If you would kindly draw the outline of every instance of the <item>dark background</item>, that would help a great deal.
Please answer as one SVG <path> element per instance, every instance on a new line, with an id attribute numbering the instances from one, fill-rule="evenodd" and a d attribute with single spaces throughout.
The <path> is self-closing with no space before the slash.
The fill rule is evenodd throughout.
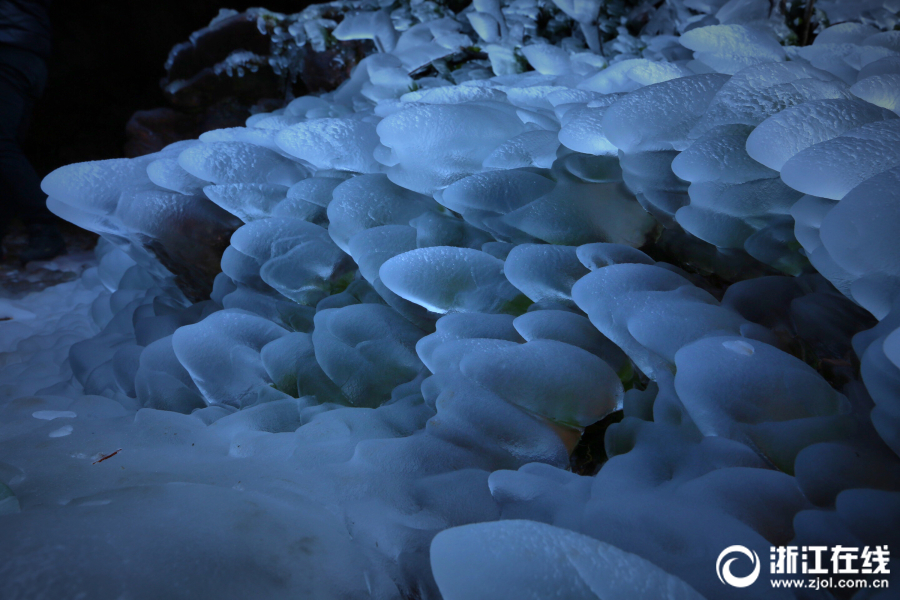
<path id="1" fill-rule="evenodd" d="M 49 81 L 44 95 L 35 108 L 25 147 L 26 153 L 41 176 L 62 165 L 90 160 L 122 157 L 125 140 L 125 125 L 134 111 L 167 106 L 158 82 L 165 74 L 164 63 L 172 46 L 187 40 L 191 32 L 206 26 L 222 7 L 241 11 L 257 5 L 282 13 L 298 12 L 312 2 L 308 0 L 131 0 L 56 0 L 52 5 L 51 15 L 54 31 L 54 49 L 49 65 Z"/>

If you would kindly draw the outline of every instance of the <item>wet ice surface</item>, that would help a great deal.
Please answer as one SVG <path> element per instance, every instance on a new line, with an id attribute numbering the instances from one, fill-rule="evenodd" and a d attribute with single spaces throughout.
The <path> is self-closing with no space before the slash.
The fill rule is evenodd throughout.
<path id="1" fill-rule="evenodd" d="M 803 49 L 781 44 L 764 2 L 718 7 L 691 28 L 673 2 L 661 5 L 653 27 L 685 36 L 618 36 L 600 56 L 597 29 L 610 18 L 599 2 L 559 2 L 557 17 L 580 35 L 547 41 L 532 37 L 533 5 L 479 2 L 455 17 L 383 13 L 347 18 L 334 36 L 375 40 L 382 51 L 363 61 L 336 93 L 295 99 L 287 108 L 132 161 L 114 160 L 63 167 L 44 181 L 53 211 L 104 236 L 90 262 L 74 256 L 54 264 L 71 281 L 19 290 L 0 303 L 0 442 L 0 596 L 14 598 L 579 598 L 790 598 L 789 590 L 725 587 L 714 573 L 718 552 L 737 543 L 767 557 L 770 545 L 894 545 L 900 504 L 900 275 L 896 261 L 897 125 L 889 83 L 900 48 L 873 24 L 840 24 Z M 413 80 L 416 70 L 478 39 L 487 57 Z M 208 299 L 189 296 L 209 271 L 190 268 L 206 254 L 222 265 Z M 893 13 L 882 7 L 864 17 L 885 30 Z"/>

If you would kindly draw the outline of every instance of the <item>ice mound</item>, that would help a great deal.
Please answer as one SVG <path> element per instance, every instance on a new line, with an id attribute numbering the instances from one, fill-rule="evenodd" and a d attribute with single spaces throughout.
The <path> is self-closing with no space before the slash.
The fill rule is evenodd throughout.
<path id="1" fill-rule="evenodd" d="M 167 179 L 166 188 L 155 185 L 148 173 L 148 168 L 158 160 L 175 158 L 196 144 L 175 143 L 163 152 L 133 160 L 117 159 L 78 164 L 60 168 L 49 175 L 41 185 L 48 195 L 48 207 L 61 216 L 83 227 L 105 234 L 160 281 L 174 282 L 190 299 L 199 300 L 209 295 L 213 278 L 228 237 L 240 221 L 208 200 L 194 184 L 184 186 L 184 177 L 178 176 L 176 182 Z M 189 243 L 185 240 L 203 239 L 203 244 Z M 182 168 L 170 163 L 171 170 Z M 168 188 L 179 188 L 176 193 Z"/>
<path id="2" fill-rule="evenodd" d="M 785 57 L 784 50 L 773 37 L 747 26 L 735 24 L 723 24 L 696 28 L 682 35 L 681 43 L 693 51 L 696 60 L 721 73 L 734 74 L 743 69 L 754 65 L 784 61 Z"/>
<path id="3" fill-rule="evenodd" d="M 462 248 L 432 247 L 414 250 L 395 257 L 382 264 L 379 274 L 386 287 L 399 296 L 436 313 L 443 314 L 450 312 L 497 312 L 505 309 L 516 301 L 519 295 L 503 274 L 503 262 L 485 252 Z"/>
<path id="4" fill-rule="evenodd" d="M 424 369 L 415 353 L 415 345 L 424 333 L 385 305 L 363 304 L 323 310 L 316 314 L 314 331 L 312 337 L 316 360 L 332 382 L 340 389 L 349 402 L 355 405 L 376 405 L 389 400 L 392 389 L 415 378 Z"/>
<path id="5" fill-rule="evenodd" d="M 185 150 L 178 155 L 178 163 L 185 171 L 199 179 L 217 184 L 240 183 L 268 183 L 290 185 L 303 178 L 305 170 L 268 149 L 251 143 L 235 141 L 201 143 Z"/>
<path id="6" fill-rule="evenodd" d="M 404 107 L 384 119 L 377 128 L 381 144 L 390 151 L 381 161 L 387 166 L 387 175 L 394 183 L 418 192 L 431 193 L 481 169 L 483 163 L 497 146 L 524 131 L 524 125 L 509 104 L 481 103 L 438 104 Z M 430 124 L 423 129 L 425 123 Z"/>
<path id="7" fill-rule="evenodd" d="M 716 435 L 738 440 L 758 449 L 783 471 L 792 472 L 797 450 L 815 442 L 826 441 L 831 436 L 843 438 L 851 424 L 843 415 L 850 412 L 849 402 L 829 386 L 827 382 L 801 361 L 766 344 L 740 338 L 710 337 L 685 346 L 676 353 L 675 389 L 703 435 Z M 767 377 L 752 378 L 753 384 L 748 385 L 747 370 L 754 373 L 768 373 Z M 716 394 L 708 395 L 709 389 L 716 389 Z M 705 378 L 716 378 L 715 384 Z M 729 399 L 727 403 L 722 401 L 723 395 Z"/>
<path id="8" fill-rule="evenodd" d="M 870 104 L 856 100 L 836 99 L 827 99 L 808 102 L 785 110 L 767 119 L 752 131 L 746 142 L 747 153 L 755 160 L 774 170 L 780 171 L 787 161 L 801 151 L 815 144 L 829 140 L 859 126 L 872 122 L 892 119 L 893 115 Z"/>
<path id="9" fill-rule="evenodd" d="M 782 166 L 781 172 L 783 181 L 795 189 L 811 195 L 840 200 L 853 188 L 876 175 L 897 166 L 900 161 L 900 153 L 897 149 L 897 141 L 900 130 L 900 120 L 869 122 L 831 139 L 820 142 L 796 154 Z"/>
<path id="10" fill-rule="evenodd" d="M 293 99 L 286 107 L 146 157 L 68 165 L 43 180 L 52 211 L 103 236 L 95 265 L 78 280 L 24 299 L 0 301 L 0 512 L 12 535 L 3 560 L 32 579 L 0 578 L 0 595 L 158 598 L 162 571 L 191 595 L 323 598 L 770 598 L 793 597 L 789 590 L 724 588 L 714 569 L 717 553 L 737 543 L 765 558 L 771 545 L 892 543 L 900 465 L 900 259 L 895 248 L 900 165 L 895 81 L 900 53 L 888 4 L 852 10 L 821 1 L 848 21 L 820 31 L 814 45 L 798 47 L 765 2 L 665 2 L 625 13 L 622 2 L 476 1 L 458 13 L 437 3 L 334 3 L 312 6 L 278 34 L 280 42 L 327 48 L 343 40 L 371 40 L 378 52 L 364 58 L 336 92 Z M 184 552 L 206 557 L 188 570 Z"/>
<path id="11" fill-rule="evenodd" d="M 641 558 L 610 545 L 570 531 L 531 521 L 508 520 L 495 523 L 467 525 L 439 534 L 432 544 L 431 559 L 436 578 L 446 599 L 487 599 L 505 595 L 523 598 L 545 598 L 560 594 L 572 599 L 620 598 L 651 599 L 663 597 L 675 600 L 697 600 L 702 597 L 688 585 Z M 546 567 L 549 563 L 556 572 L 548 573 Z"/>
<path id="12" fill-rule="evenodd" d="M 372 152 L 379 141 L 374 126 L 369 122 L 327 118 L 303 122 L 286 128 L 279 132 L 275 141 L 282 150 L 299 159 L 313 165 L 318 169 L 335 169 L 362 172 L 376 171 Z"/>
<path id="13" fill-rule="evenodd" d="M 607 266 L 597 270 L 579 280 L 571 291 L 576 304 L 587 313 L 595 327 L 624 351 L 643 372 L 654 378 L 674 370 L 675 354 L 682 346 L 712 333 L 732 332 L 738 335 L 771 339 L 765 330 L 744 320 L 740 315 L 723 307 L 707 292 L 696 287 L 678 274 L 657 266 L 624 263 Z"/>

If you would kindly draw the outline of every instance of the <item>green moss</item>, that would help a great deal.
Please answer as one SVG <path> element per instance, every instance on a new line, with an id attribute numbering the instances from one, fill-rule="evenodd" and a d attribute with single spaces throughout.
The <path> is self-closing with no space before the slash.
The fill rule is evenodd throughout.
<path id="1" fill-rule="evenodd" d="M 518 73 L 522 73 L 534 70 L 523 54 L 521 53 L 520 49 L 516 48 L 514 56 L 516 63 L 516 69 Z"/>
<path id="2" fill-rule="evenodd" d="M 621 368 L 617 374 L 626 391 L 634 387 L 635 387 L 635 372 L 630 361 L 626 361 L 625 365 Z"/>
<path id="3" fill-rule="evenodd" d="M 608 459 L 605 443 L 606 432 L 612 426 L 622 421 L 624 417 L 623 410 L 618 410 L 611 413 L 596 423 L 585 428 L 581 438 L 572 453 L 570 459 L 570 468 L 573 473 L 585 476 L 594 476 Z"/>
<path id="4" fill-rule="evenodd" d="M 518 316 L 523 315 L 534 302 L 522 293 L 502 306 L 501 312 Z"/>
<path id="5" fill-rule="evenodd" d="M 342 276 L 337 279 L 332 281 L 330 287 L 330 295 L 338 294 L 346 290 L 346 289 L 354 279 L 356 273 L 351 271 L 342 275 Z"/>
<path id="6" fill-rule="evenodd" d="M 331 31 L 323 28 L 322 33 L 326 48 L 332 48 L 339 44 L 339 39 L 335 38 Z"/>

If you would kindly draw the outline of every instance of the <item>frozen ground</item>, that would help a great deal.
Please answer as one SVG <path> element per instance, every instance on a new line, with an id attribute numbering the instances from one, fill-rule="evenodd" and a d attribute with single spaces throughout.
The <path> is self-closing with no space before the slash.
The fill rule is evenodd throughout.
<path id="1" fill-rule="evenodd" d="M 68 224 L 63 224 L 62 231 L 68 250 L 67 254 L 50 261 L 35 261 L 23 267 L 19 257 L 21 252 L 27 248 L 28 238 L 25 228 L 15 222 L 8 225 L 3 240 L 3 256 L 0 262 L 0 295 L 4 298 L 20 298 L 27 294 L 59 283 L 74 280 L 94 261 L 93 249 L 96 244 L 96 235 Z"/>
<path id="2" fill-rule="evenodd" d="M 509 599 L 892 598 L 894 588 L 826 591 L 774 589 L 765 575 L 746 588 L 727 584 L 715 565 L 722 550 L 740 544 L 769 568 L 770 549 L 790 547 L 896 548 L 900 521 L 900 260 L 895 239 L 900 223 L 900 45 L 895 2 L 817 2 L 833 23 L 805 47 L 767 2 L 670 0 L 642 7 L 640 32 L 629 29 L 622 2 L 477 2 L 457 14 L 429 1 L 380 10 L 376 3 L 333 5 L 350 14 L 339 25 L 314 7 L 292 17 L 259 12 L 259 26 L 277 28 L 279 44 L 332 44 L 341 39 L 374 39 L 379 52 L 363 60 L 335 93 L 292 100 L 285 108 L 142 158 L 77 164 L 57 170 L 43 181 L 52 211 L 102 236 L 93 266 L 76 279 L 20 298 L 1 300 L 0 494 L 0 595 L 4 598 L 380 598 Z M 896 569 L 863 576 L 896 583 Z"/>

